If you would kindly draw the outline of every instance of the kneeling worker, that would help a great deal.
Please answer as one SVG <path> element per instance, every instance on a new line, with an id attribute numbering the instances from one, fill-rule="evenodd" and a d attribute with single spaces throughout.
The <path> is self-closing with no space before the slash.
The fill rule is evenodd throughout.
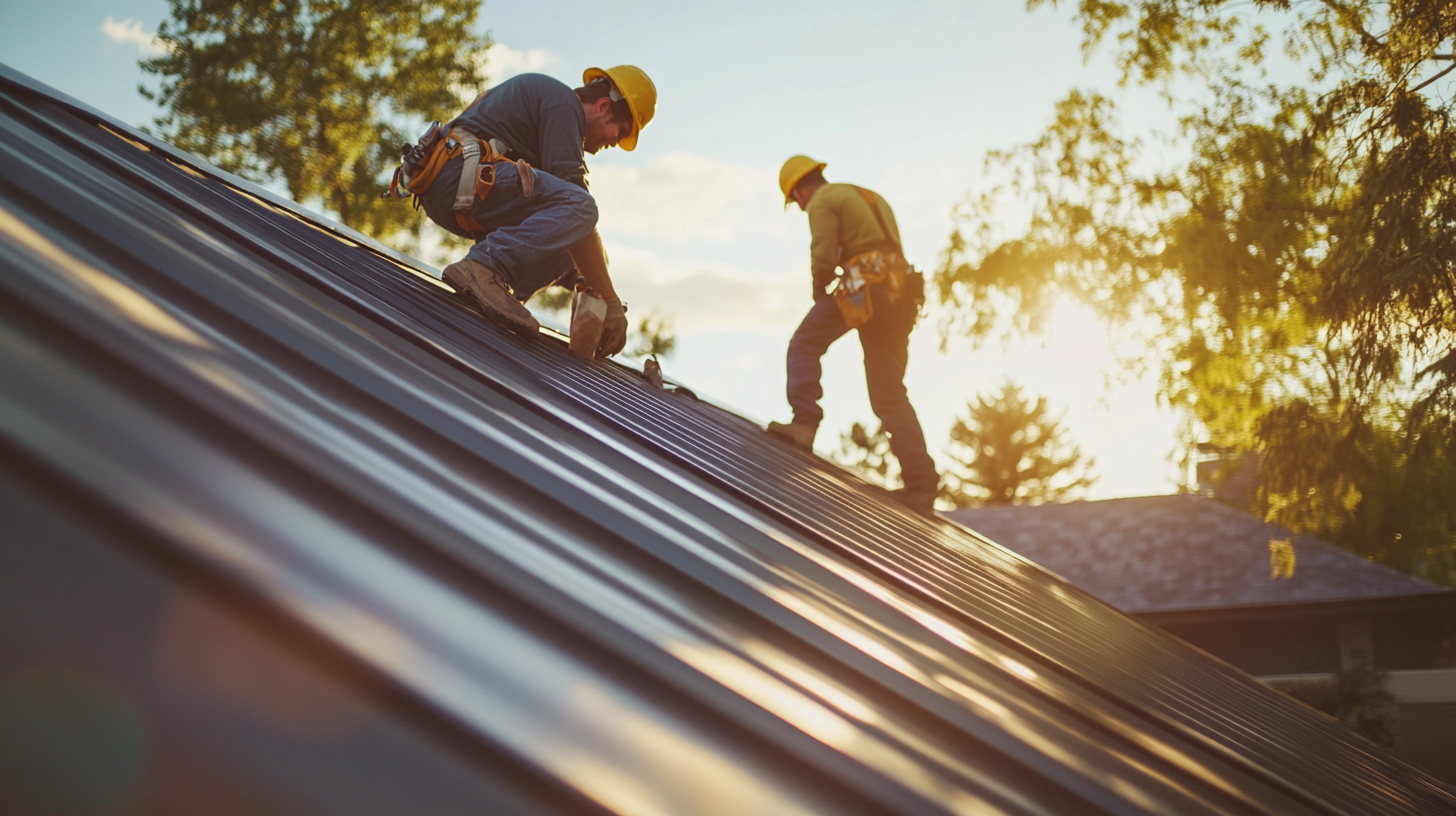
<path id="1" fill-rule="evenodd" d="M 892 492 L 903 504 L 930 515 L 940 480 L 903 382 L 908 359 L 908 339 L 923 299 L 923 278 L 905 262 L 894 216 L 885 200 L 877 194 L 850 184 L 826 182 L 822 172 L 826 165 L 805 156 L 793 156 L 781 168 L 780 183 L 786 206 L 792 201 L 809 215 L 814 304 L 792 337 L 787 354 L 787 397 L 794 414 L 792 424 L 770 423 L 769 432 L 809 451 L 822 418 L 821 358 L 833 343 L 853 328 L 859 330 L 871 407 L 890 437 L 890 447 L 900 464 L 905 487 Z M 836 266 L 842 268 L 834 294 L 826 293 L 825 287 L 836 280 Z"/>
<path id="2" fill-rule="evenodd" d="M 632 65 L 592 69 L 584 72 L 583 87 L 575 89 L 543 74 L 521 74 L 486 92 L 444 128 L 432 128 L 415 147 L 406 146 L 402 166 L 386 195 L 404 197 L 413 193 L 429 218 L 447 231 L 475 241 L 465 258 L 443 269 L 443 280 L 495 321 L 524 334 L 535 335 L 539 324 L 523 304 L 535 293 L 555 283 L 570 287 L 579 280 L 606 304 L 598 346 L 584 353 L 606 356 L 619 352 L 625 344 L 627 327 L 624 307 L 613 288 L 598 231 L 596 202 L 587 190 L 584 154 L 617 145 L 630 152 L 655 113 L 656 89 L 647 74 Z"/>

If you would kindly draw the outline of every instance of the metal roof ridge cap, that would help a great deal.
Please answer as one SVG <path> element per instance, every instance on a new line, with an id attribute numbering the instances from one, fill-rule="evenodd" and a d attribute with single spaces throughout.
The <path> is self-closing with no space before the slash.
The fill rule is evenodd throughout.
<path id="1" fill-rule="evenodd" d="M 1433 591 L 1419 592 L 1391 595 L 1340 596 L 1325 598 L 1314 598 L 1274 601 L 1258 601 L 1243 603 L 1147 609 L 1120 610 L 1124 615 L 1135 616 L 1222 611 L 1233 613 L 1261 610 L 1279 611 L 1303 607 L 1314 607 L 1330 605 L 1396 603 L 1406 601 L 1441 599 L 1456 595 L 1456 590 L 1438 587 Z"/>
<path id="2" fill-rule="evenodd" d="M 0 80 L 47 97 L 53 101 L 76 112 L 99 120 L 155 150 L 242 190 L 317 223 L 322 228 L 339 234 L 397 261 L 432 273 L 436 278 L 440 277 L 440 270 L 418 259 L 393 249 L 328 217 L 315 212 L 297 202 L 279 195 L 256 184 L 219 168 L 184 150 L 127 124 L 0 61 Z"/>

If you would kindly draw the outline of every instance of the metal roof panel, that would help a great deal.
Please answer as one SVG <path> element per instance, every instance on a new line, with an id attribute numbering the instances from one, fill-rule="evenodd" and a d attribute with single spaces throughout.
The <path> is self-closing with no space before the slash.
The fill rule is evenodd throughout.
<path id="1" fill-rule="evenodd" d="M 1031 563 L 947 521 L 915 517 L 843 470 L 777 444 L 749 422 L 685 394 L 655 389 L 625 366 L 574 359 L 555 338 L 516 339 L 463 308 L 430 274 L 154 143 L 145 152 L 100 127 L 98 114 L 64 105 L 8 71 L 0 103 L 0 365 L 0 439 L 31 462 L 147 529 L 158 547 L 216 573 L 491 745 L 618 812 L 1439 813 L 1456 803 L 1451 789 L 1230 668 L 1131 620 Z"/>

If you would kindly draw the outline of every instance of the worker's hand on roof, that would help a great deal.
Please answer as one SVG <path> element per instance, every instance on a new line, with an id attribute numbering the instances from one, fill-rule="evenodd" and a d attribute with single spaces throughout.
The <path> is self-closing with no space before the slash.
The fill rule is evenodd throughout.
<path id="1" fill-rule="evenodd" d="M 625 313 L 626 309 L 620 298 L 607 301 L 607 311 L 600 343 L 598 349 L 599 356 L 611 356 L 621 352 L 625 345 L 628 325 Z"/>

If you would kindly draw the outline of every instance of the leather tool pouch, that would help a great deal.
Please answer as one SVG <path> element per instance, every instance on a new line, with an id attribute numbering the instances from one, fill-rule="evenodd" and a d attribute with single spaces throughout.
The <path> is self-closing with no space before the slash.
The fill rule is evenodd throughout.
<path id="1" fill-rule="evenodd" d="M 907 267 L 901 259 L 888 259 L 883 268 L 883 275 L 889 302 L 896 303 L 905 291 L 907 278 Z"/>
<path id="2" fill-rule="evenodd" d="M 917 310 L 925 304 L 925 281 L 923 273 L 910 266 L 904 274 L 904 295 L 917 305 Z"/>
<path id="3" fill-rule="evenodd" d="M 833 292 L 834 299 L 848 328 L 853 329 L 865 325 L 873 318 L 873 302 L 871 297 L 869 284 L 862 278 L 856 269 L 841 276 Z"/>

